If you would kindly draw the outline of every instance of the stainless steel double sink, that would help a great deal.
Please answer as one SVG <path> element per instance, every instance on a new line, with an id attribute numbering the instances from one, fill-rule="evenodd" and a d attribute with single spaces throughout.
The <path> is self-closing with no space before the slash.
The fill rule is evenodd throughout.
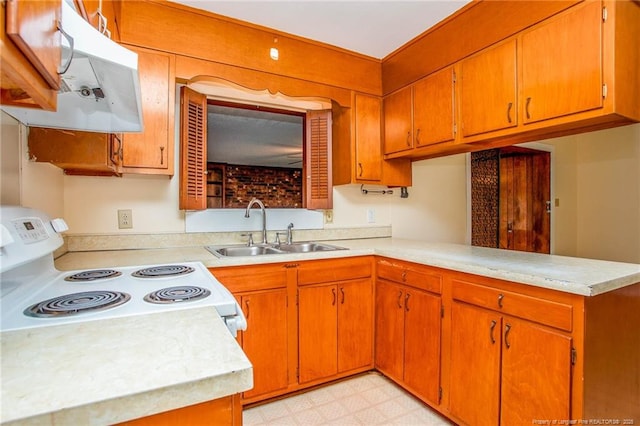
<path id="1" fill-rule="evenodd" d="M 346 248 L 323 243 L 311 242 L 295 242 L 290 244 L 258 244 L 250 246 L 244 245 L 224 245 L 206 246 L 205 248 L 217 257 L 228 257 L 255 256 L 277 254 L 308 253 L 313 252 L 322 252 L 340 250 L 346 250 Z"/>

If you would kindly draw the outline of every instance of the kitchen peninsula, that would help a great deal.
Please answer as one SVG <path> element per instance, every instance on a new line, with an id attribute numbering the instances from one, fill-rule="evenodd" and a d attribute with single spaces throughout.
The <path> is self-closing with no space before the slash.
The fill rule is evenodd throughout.
<path id="1" fill-rule="evenodd" d="M 539 398 L 537 389 L 550 395 L 555 405 L 551 412 L 564 419 L 603 418 L 640 418 L 636 404 L 639 392 L 632 379 L 639 374 L 640 346 L 637 330 L 640 325 L 638 302 L 640 295 L 640 265 L 473 247 L 464 245 L 431 243 L 390 238 L 371 238 L 354 240 L 334 240 L 330 243 L 350 249 L 324 253 L 273 255 L 220 259 L 201 247 L 66 253 L 55 262 L 60 269 L 149 262 L 153 259 L 202 261 L 219 280 L 238 296 L 232 277 L 236 274 L 271 273 L 281 268 L 298 277 L 283 284 L 291 296 L 304 286 L 304 270 L 328 271 L 322 275 L 335 274 L 329 281 L 349 283 L 352 277 L 339 278 L 340 261 L 346 259 L 352 265 L 370 262 L 370 279 L 375 289 L 374 310 L 378 318 L 385 316 L 385 306 L 395 306 L 398 292 L 390 293 L 391 305 L 386 304 L 384 288 L 389 286 L 409 295 L 408 304 L 420 302 L 415 296 L 420 292 L 437 299 L 437 331 L 439 335 L 435 383 L 429 383 L 435 394 L 424 391 L 414 386 L 405 378 L 385 369 L 384 360 L 389 348 L 381 345 L 384 328 L 378 321 L 370 326 L 376 337 L 374 364 L 353 371 L 379 370 L 435 409 L 457 422 L 472 423 L 479 404 L 495 404 L 504 418 L 515 402 L 522 416 L 533 415 L 547 408 L 528 405 Z M 494 383 L 503 383 L 485 395 L 473 394 L 477 404 L 461 409 L 460 399 L 467 397 L 457 382 L 468 388 L 476 378 L 466 369 L 459 371 L 466 355 L 458 347 L 460 336 L 477 336 L 493 340 L 489 348 L 502 348 L 503 366 L 496 374 L 478 368 Z M 346 376 L 347 372 L 334 374 L 305 384 L 294 380 L 282 389 L 243 401 L 251 403 Z M 532 389 L 530 395 L 518 394 L 518 390 L 509 387 L 512 372 L 507 362 L 519 352 L 529 366 L 521 364 L 520 370 L 526 377 L 517 377 L 520 389 Z M 296 347 L 290 365 L 298 366 L 298 332 L 292 332 L 287 336 L 289 347 Z M 299 305 L 287 318 L 287 328 L 298 330 L 297 310 L 303 308 Z M 467 321 L 487 327 L 485 331 L 465 329 Z M 479 352 L 472 355 L 475 363 L 485 357 Z M 519 333 L 529 333 L 530 339 L 518 338 Z M 524 417 L 513 417 L 515 422 L 524 421 Z M 480 420 L 495 423 L 493 417 Z M 481 315 L 475 320 L 469 315 Z"/>

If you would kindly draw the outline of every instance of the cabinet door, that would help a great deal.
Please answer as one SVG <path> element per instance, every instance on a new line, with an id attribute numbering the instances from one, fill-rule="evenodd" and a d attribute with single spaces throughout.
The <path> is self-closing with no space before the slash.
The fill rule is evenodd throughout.
<path id="1" fill-rule="evenodd" d="M 404 383 L 406 387 L 418 396 L 435 404 L 439 404 L 440 374 L 440 341 L 441 319 L 441 302 L 440 297 L 426 292 L 410 288 L 405 288 L 404 307 L 405 311 L 404 366 Z"/>
<path id="2" fill-rule="evenodd" d="M 451 336 L 450 385 L 450 410 L 453 415 L 470 425 L 497 425 L 499 420 L 500 394 L 501 316 L 495 313 L 458 302 L 454 302 L 452 306 L 451 319 Z"/>
<path id="3" fill-rule="evenodd" d="M 380 98 L 359 94 L 355 94 L 355 128 L 354 132 L 355 138 L 355 169 L 356 180 L 371 181 L 381 181 L 381 164 L 382 160 L 381 145 L 381 103 Z"/>
<path id="4" fill-rule="evenodd" d="M 375 306 L 376 311 L 375 328 L 376 339 L 375 344 L 375 360 L 376 368 L 381 372 L 399 382 L 403 381 L 404 347 L 404 292 L 402 287 L 386 281 L 378 280 L 376 287 Z"/>
<path id="5" fill-rule="evenodd" d="M 571 353 L 571 338 L 529 322 L 505 317 L 502 351 L 501 425 L 531 424 L 533 419 L 570 419 Z"/>
<path id="6" fill-rule="evenodd" d="M 371 280 L 367 279 L 337 283 L 338 295 L 338 373 L 372 365 L 373 333 L 373 294 Z"/>
<path id="7" fill-rule="evenodd" d="M 461 124 L 463 136 L 471 136 L 487 132 L 517 126 L 516 99 L 516 40 L 514 39 L 495 47 L 489 48 L 476 55 L 460 62 L 460 80 Z"/>
<path id="8" fill-rule="evenodd" d="M 287 318 L 287 289 L 277 289 L 268 291 L 243 294 L 240 300 L 241 306 L 246 317 L 248 325 L 246 331 L 241 332 L 242 347 L 253 366 L 254 387 L 250 390 L 243 393 L 245 399 L 286 388 L 288 384 L 287 353 L 288 353 L 287 334 L 288 323 Z"/>
<path id="9" fill-rule="evenodd" d="M 384 153 L 387 154 L 408 150 L 413 148 L 412 128 L 412 86 L 409 86 L 384 98 L 383 102 L 384 124 Z"/>
<path id="10" fill-rule="evenodd" d="M 337 374 L 337 313 L 338 293 L 335 285 L 330 285 L 299 287 L 299 383 L 305 383 Z"/>
<path id="11" fill-rule="evenodd" d="M 138 62 L 143 112 L 144 131 L 140 133 L 133 133 L 125 134 L 123 138 L 123 167 L 129 172 L 173 175 L 174 164 L 173 163 L 175 139 L 174 128 L 174 118 L 175 79 L 174 75 L 175 61 L 174 55 L 126 46 L 138 54 Z"/>
<path id="12" fill-rule="evenodd" d="M 600 1 L 590 1 L 571 9 L 567 12 L 540 25 L 522 35 L 522 85 L 523 120 L 525 124 L 602 107 L 602 6 Z"/>
<path id="13" fill-rule="evenodd" d="M 58 72 L 61 56 L 61 35 L 57 28 L 57 24 L 60 20 L 61 10 L 61 0 L 33 1 L 23 1 L 14 0 L 6 2 L 6 33 L 52 89 L 60 89 L 60 76 Z"/>
<path id="14" fill-rule="evenodd" d="M 448 67 L 421 80 L 414 85 L 413 128 L 416 148 L 454 140 L 454 75 L 452 67 Z"/>

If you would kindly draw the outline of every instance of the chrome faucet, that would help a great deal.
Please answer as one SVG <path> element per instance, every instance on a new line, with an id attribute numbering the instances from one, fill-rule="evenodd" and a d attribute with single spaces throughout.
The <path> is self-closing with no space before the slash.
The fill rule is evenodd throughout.
<path id="1" fill-rule="evenodd" d="M 287 244 L 290 245 L 292 244 L 292 228 L 294 227 L 294 223 L 290 223 L 287 228 Z"/>
<path id="2" fill-rule="evenodd" d="M 252 198 L 247 207 L 245 213 L 245 218 L 250 218 L 250 210 L 254 204 L 258 204 L 261 209 L 262 215 L 262 243 L 267 245 L 267 241 L 266 218 L 266 213 L 264 204 L 258 199 L 254 197 Z"/>

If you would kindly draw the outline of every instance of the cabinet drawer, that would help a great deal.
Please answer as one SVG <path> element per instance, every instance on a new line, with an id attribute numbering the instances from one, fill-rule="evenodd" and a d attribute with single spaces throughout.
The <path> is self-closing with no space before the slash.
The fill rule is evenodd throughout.
<path id="1" fill-rule="evenodd" d="M 298 285 L 305 285 L 328 282 L 332 282 L 371 277 L 371 259 L 368 257 L 355 258 L 347 258 L 327 260 L 305 262 L 301 264 L 298 270 Z"/>
<path id="2" fill-rule="evenodd" d="M 377 274 L 378 278 L 382 278 L 391 281 L 408 285 L 434 293 L 440 294 L 442 289 L 442 278 L 439 274 L 427 271 L 422 269 L 419 265 L 401 264 L 392 263 L 387 261 L 379 261 L 377 265 Z"/>
<path id="3" fill-rule="evenodd" d="M 453 299 L 486 308 L 567 331 L 572 331 L 572 305 L 565 304 L 530 296 L 457 280 L 452 280 L 452 295 Z"/>
<path id="4" fill-rule="evenodd" d="M 282 268 L 275 269 L 271 268 L 266 270 L 258 267 L 259 268 L 244 268 L 222 269 L 210 268 L 211 273 L 232 293 L 239 293 L 249 291 L 265 290 L 286 287 L 287 283 L 287 274 L 286 269 Z"/>

